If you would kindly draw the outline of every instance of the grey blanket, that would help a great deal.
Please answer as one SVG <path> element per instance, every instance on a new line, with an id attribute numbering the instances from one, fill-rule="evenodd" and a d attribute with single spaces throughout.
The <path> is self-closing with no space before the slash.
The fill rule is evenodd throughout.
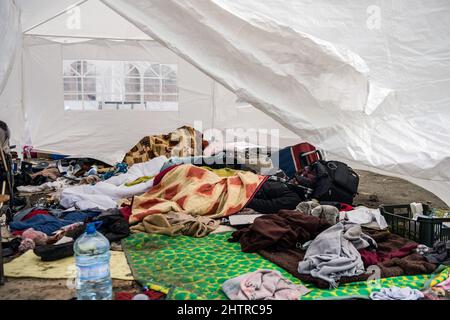
<path id="1" fill-rule="evenodd" d="M 227 296 L 232 300 L 299 300 L 301 296 L 310 292 L 311 291 L 302 285 L 297 285 L 284 278 L 279 271 L 261 269 L 254 272 L 248 273 L 226 281 L 222 286 L 222 289 Z"/>
<path id="2" fill-rule="evenodd" d="M 316 238 L 310 245 L 305 255 L 304 260 L 299 263 L 298 272 L 302 274 L 309 274 L 314 277 L 322 279 L 330 284 L 330 288 L 337 288 L 340 277 L 345 276 L 356 276 L 365 273 L 364 265 L 358 250 L 369 247 L 376 247 L 376 242 L 369 236 L 363 233 L 359 225 L 346 222 L 340 222 L 319 234 Z"/>

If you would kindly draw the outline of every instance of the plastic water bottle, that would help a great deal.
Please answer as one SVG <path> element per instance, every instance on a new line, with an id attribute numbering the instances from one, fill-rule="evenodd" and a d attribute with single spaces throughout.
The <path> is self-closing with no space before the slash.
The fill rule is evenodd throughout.
<path id="1" fill-rule="evenodd" d="M 87 225 L 86 232 L 75 241 L 74 248 L 77 271 L 77 277 L 76 281 L 77 295 L 77 300 L 112 300 L 112 282 L 110 274 L 110 243 L 102 234 L 96 231 L 96 227 L 99 223 L 91 223 Z"/>

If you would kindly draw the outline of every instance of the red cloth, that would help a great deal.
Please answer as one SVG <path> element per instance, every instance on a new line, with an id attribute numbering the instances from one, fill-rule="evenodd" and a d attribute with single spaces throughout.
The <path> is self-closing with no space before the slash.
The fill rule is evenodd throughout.
<path id="1" fill-rule="evenodd" d="M 165 294 L 157 291 L 152 290 L 148 290 L 144 292 L 141 293 L 148 296 L 150 300 L 160 300 L 166 296 Z M 132 298 L 138 293 L 121 292 L 119 292 L 115 294 L 115 300 L 132 300 Z"/>
<path id="2" fill-rule="evenodd" d="M 174 165 L 170 167 L 169 167 L 162 171 L 157 175 L 155 177 L 153 181 L 153 186 L 154 186 L 158 185 L 165 175 L 172 170 L 177 167 L 181 165 L 179 163 L 178 165 Z"/>
<path id="3" fill-rule="evenodd" d="M 46 210 L 33 210 L 21 219 L 21 221 L 25 221 L 32 218 L 33 217 L 39 215 L 50 215 L 48 211 Z"/>
<path id="4" fill-rule="evenodd" d="M 407 245 L 397 250 L 386 254 L 382 254 L 384 260 L 382 261 L 394 258 L 402 258 L 410 254 L 413 250 L 417 248 L 418 244 L 417 243 L 413 243 L 408 245 Z"/>
<path id="5" fill-rule="evenodd" d="M 359 251 L 360 255 L 365 267 L 367 267 L 373 265 L 377 265 L 377 264 L 382 262 L 382 260 L 379 253 L 378 252 L 365 249 L 360 249 Z"/>
<path id="6" fill-rule="evenodd" d="M 341 213 L 343 211 L 345 212 L 350 211 L 354 209 L 354 207 L 348 204 L 344 203 L 340 203 L 340 207 L 341 205 L 340 209 Z"/>
<path id="7" fill-rule="evenodd" d="M 131 215 L 132 211 L 131 206 L 127 205 L 123 205 L 119 210 L 121 214 L 127 222 L 128 220 L 129 222 L 129 218 Z"/>
<path id="8" fill-rule="evenodd" d="M 374 251 L 363 249 L 359 250 L 360 255 L 365 267 L 378 264 L 390 259 L 397 258 L 402 258 L 408 256 L 417 246 L 416 242 L 405 246 L 397 250 L 390 252 L 386 253 Z"/>

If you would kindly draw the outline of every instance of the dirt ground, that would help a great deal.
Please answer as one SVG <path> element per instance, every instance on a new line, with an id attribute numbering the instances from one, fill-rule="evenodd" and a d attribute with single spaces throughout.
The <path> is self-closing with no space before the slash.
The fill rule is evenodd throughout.
<path id="1" fill-rule="evenodd" d="M 378 208 L 379 205 L 407 204 L 414 202 L 430 203 L 432 207 L 445 209 L 449 208 L 446 204 L 436 196 L 428 191 L 407 181 L 397 178 L 385 176 L 366 171 L 356 170 L 360 177 L 360 184 L 358 190 L 359 195 L 355 198 L 354 202 L 355 206 L 360 204 L 369 207 Z"/>
<path id="2" fill-rule="evenodd" d="M 5 285 L 0 287 L 0 300 L 70 300 L 75 298 L 76 294 L 74 289 L 70 289 L 67 287 L 65 279 L 56 280 L 50 279 L 40 279 L 24 278 L 20 279 L 16 278 L 9 278 L 5 280 Z M 133 281 L 113 280 L 113 292 L 134 292 L 138 293 L 138 285 Z"/>
<path id="3" fill-rule="evenodd" d="M 442 208 L 448 207 L 438 198 L 429 192 L 419 187 L 401 179 L 384 176 L 364 171 L 358 171 L 360 178 L 359 194 L 354 203 L 376 208 L 381 204 L 405 204 L 413 202 L 430 202 L 433 207 Z M 68 289 L 66 285 L 66 280 L 23 279 L 19 279 L 7 278 L 4 286 L 0 286 L 0 300 L 69 300 L 74 298 L 75 294 L 74 290 Z M 137 284 L 132 281 L 127 281 L 113 280 L 114 292 L 125 291 L 134 293 L 137 289 Z"/>

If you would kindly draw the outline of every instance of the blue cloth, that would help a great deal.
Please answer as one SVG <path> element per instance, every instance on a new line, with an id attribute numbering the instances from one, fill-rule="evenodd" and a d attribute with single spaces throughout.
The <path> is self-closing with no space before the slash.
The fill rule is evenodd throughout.
<path id="1" fill-rule="evenodd" d="M 64 220 L 71 221 L 72 221 L 72 223 L 78 222 L 82 222 L 86 220 L 86 218 L 93 218 L 99 215 L 102 212 L 99 210 L 90 210 L 86 211 L 72 211 L 62 214 L 60 218 Z"/>
<path id="2" fill-rule="evenodd" d="M 108 180 L 108 179 L 121 173 L 126 173 L 128 170 L 128 165 L 125 163 L 119 163 L 115 165 L 115 169 L 111 171 L 107 172 L 100 176 L 103 181 Z"/>
<path id="3" fill-rule="evenodd" d="M 16 213 L 13 217 L 13 221 L 21 221 L 23 218 L 34 210 L 37 210 L 34 208 L 26 208 L 28 209 L 24 209 Z"/>
<path id="4" fill-rule="evenodd" d="M 88 218 L 93 218 L 99 215 L 102 211 L 74 211 L 66 213 L 59 218 L 51 215 L 37 215 L 25 221 L 15 221 L 10 224 L 11 231 L 23 231 L 27 229 L 32 228 L 37 231 L 40 231 L 48 235 L 52 235 L 56 231 L 65 226 L 75 223 L 80 222 L 84 222 Z"/>
<path id="5" fill-rule="evenodd" d="M 274 152 L 273 152 L 271 157 L 274 167 L 280 168 L 289 178 L 293 178 L 294 177 L 296 172 L 295 161 L 293 158 L 291 147 L 288 147 L 281 150 Z"/>

